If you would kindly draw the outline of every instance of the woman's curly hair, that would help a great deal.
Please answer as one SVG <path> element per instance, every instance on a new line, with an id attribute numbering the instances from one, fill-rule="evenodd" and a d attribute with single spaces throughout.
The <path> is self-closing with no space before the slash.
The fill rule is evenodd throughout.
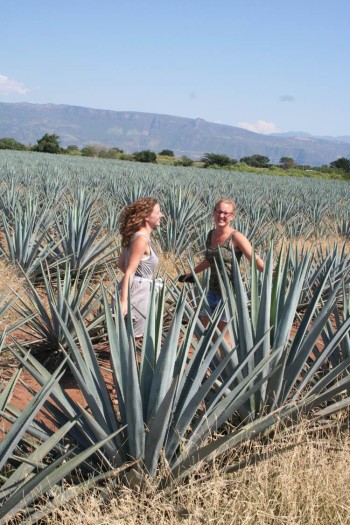
<path id="1" fill-rule="evenodd" d="M 121 213 L 119 221 L 119 230 L 122 237 L 122 241 L 121 243 L 123 247 L 129 246 L 129 245 L 134 234 L 144 226 L 144 220 L 152 213 L 153 209 L 158 202 L 155 198 L 150 197 L 146 197 L 137 200 L 124 208 Z"/>

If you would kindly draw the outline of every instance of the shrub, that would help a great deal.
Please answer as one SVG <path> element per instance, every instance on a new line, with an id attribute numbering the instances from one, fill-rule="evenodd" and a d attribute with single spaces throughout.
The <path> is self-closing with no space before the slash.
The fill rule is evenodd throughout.
<path id="1" fill-rule="evenodd" d="M 156 153 L 150 150 L 141 150 L 143 151 L 135 152 L 133 155 L 134 160 L 140 162 L 151 163 L 155 163 L 157 162 L 157 158 Z"/>

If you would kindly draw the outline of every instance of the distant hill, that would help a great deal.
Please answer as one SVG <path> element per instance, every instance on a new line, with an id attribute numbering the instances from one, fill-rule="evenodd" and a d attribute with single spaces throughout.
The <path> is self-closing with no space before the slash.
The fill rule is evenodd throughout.
<path id="1" fill-rule="evenodd" d="M 275 136 L 281 137 L 285 137 L 304 138 L 309 138 L 325 140 L 335 142 L 345 142 L 350 143 L 350 136 L 347 135 L 343 136 L 335 136 L 337 137 L 329 136 L 314 136 L 309 133 L 303 132 L 302 131 L 296 132 L 290 131 L 292 132 L 285 132 L 272 134 Z"/>
<path id="2" fill-rule="evenodd" d="M 315 166 L 327 165 L 332 161 L 342 156 L 350 158 L 350 144 L 343 136 L 337 140 L 325 139 L 304 134 L 286 134 L 262 135 L 236 127 L 208 122 L 200 118 L 196 119 L 149 113 L 103 110 L 67 105 L 16 103 L 0 103 L 0 138 L 9 137 L 27 145 L 34 144 L 46 133 L 57 134 L 63 147 L 74 144 L 80 147 L 96 144 L 122 149 L 126 152 L 133 152 L 148 149 L 158 152 L 164 149 L 172 149 L 176 156 L 187 156 L 193 159 L 199 159 L 205 152 L 225 154 L 238 160 L 243 157 L 258 154 L 267 156 L 272 163 L 278 163 L 282 156 L 292 157 L 297 163 Z"/>

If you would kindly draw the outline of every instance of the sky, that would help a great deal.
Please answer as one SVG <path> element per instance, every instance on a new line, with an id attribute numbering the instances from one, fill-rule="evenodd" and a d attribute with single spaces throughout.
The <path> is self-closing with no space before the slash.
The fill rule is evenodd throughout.
<path id="1" fill-rule="evenodd" d="M 319 136 L 337 136 L 350 135 L 350 33 L 349 28 L 350 0 L 130 0 L 55 0 L 2 0 L 0 23 L 0 102 L 19 102 L 63 104 L 120 111 L 137 111 L 204 119 L 208 121 L 240 127 L 260 133 L 303 132 Z"/>

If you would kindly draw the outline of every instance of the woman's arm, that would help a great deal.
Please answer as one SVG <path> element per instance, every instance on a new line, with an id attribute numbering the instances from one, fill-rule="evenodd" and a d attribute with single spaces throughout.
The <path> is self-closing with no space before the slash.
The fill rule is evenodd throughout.
<path id="1" fill-rule="evenodd" d="M 194 269 L 194 273 L 200 273 L 209 268 L 210 266 L 210 265 L 207 259 L 203 259 Z"/>
<path id="2" fill-rule="evenodd" d="M 145 237 L 140 235 L 131 243 L 128 261 L 124 272 L 124 276 L 121 282 L 121 292 L 120 296 L 123 315 L 125 316 L 127 312 L 128 292 L 129 280 L 131 284 L 131 282 L 142 257 L 145 253 L 147 249 L 148 245 L 148 241 Z M 125 264 L 125 258 L 124 260 L 124 266 Z"/>
<path id="3" fill-rule="evenodd" d="M 210 267 L 210 263 L 209 262 L 205 257 L 198 265 L 194 267 L 193 272 L 187 272 L 179 277 L 179 281 L 182 282 L 194 282 L 193 273 L 197 274 L 202 272 Z M 207 237 L 206 244 L 206 245 L 210 244 L 210 242 L 212 231 L 210 231 Z"/>
<path id="4" fill-rule="evenodd" d="M 125 262 L 126 254 L 126 250 L 123 246 L 121 254 L 117 260 L 117 267 L 123 272 L 125 272 Z"/>
<path id="5" fill-rule="evenodd" d="M 252 246 L 248 239 L 240 232 L 235 231 L 232 237 L 234 241 L 235 248 L 239 248 L 251 263 L 252 255 Z M 264 263 L 262 259 L 255 253 L 255 258 L 257 267 L 260 272 L 262 272 L 264 268 Z"/>
<path id="6" fill-rule="evenodd" d="M 206 259 L 203 259 L 194 269 L 194 273 L 196 274 L 201 272 L 208 268 L 209 268 L 210 264 L 209 263 Z M 182 282 L 186 282 L 186 281 L 190 282 L 194 282 L 193 276 L 193 272 L 187 272 L 179 277 L 179 281 Z"/>

